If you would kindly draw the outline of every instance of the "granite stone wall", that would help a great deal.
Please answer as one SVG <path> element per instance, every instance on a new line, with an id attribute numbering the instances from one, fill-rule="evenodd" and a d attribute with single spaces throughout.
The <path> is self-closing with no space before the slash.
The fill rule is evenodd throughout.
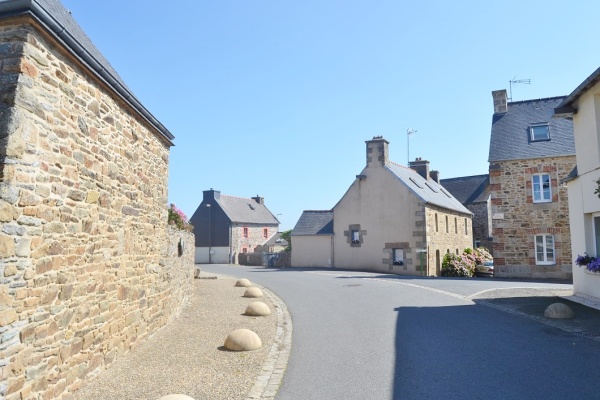
<path id="1" fill-rule="evenodd" d="M 233 265 L 239 263 L 238 255 L 243 253 L 244 247 L 248 253 L 253 252 L 256 247 L 265 243 L 277 230 L 277 226 L 275 225 L 248 224 L 234 223 L 231 229 L 231 244 L 233 256 L 232 261 Z M 265 239 L 264 230 L 264 229 L 268 229 L 267 236 Z M 247 237 L 243 234 L 246 227 L 248 233 Z"/>
<path id="2" fill-rule="evenodd" d="M 190 296 L 193 273 L 193 235 L 184 232 L 170 231 L 166 223 L 169 145 L 141 118 L 37 26 L 20 22 L 0 27 L 0 223 L 0 399 L 61 399 L 107 365 L 174 318 Z"/>
<path id="3" fill-rule="evenodd" d="M 492 208 L 492 229 L 495 276 L 504 277 L 572 279 L 572 262 L 567 191 L 559 182 L 561 178 L 565 178 L 574 167 L 576 162 L 575 156 L 539 159 L 508 161 L 490 165 L 490 185 Z M 540 234 L 550 234 L 554 236 L 556 262 L 552 265 L 537 265 L 534 242 L 534 236 Z M 534 203 L 532 199 L 532 174 L 549 173 L 551 177 L 552 202 Z"/>

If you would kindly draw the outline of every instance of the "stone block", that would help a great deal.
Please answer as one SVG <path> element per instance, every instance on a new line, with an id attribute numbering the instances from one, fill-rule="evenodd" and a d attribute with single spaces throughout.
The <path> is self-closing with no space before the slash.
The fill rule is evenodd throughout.
<path id="1" fill-rule="evenodd" d="M 18 319 L 18 315 L 16 311 L 12 308 L 6 308 L 2 310 L 0 310 L 0 327 L 4 327 L 14 322 Z"/>
<path id="2" fill-rule="evenodd" d="M 3 200 L 0 200 L 0 222 L 9 222 L 14 220 L 18 217 L 19 213 L 17 208 L 11 204 Z"/>
<path id="3" fill-rule="evenodd" d="M 11 257 L 15 255 L 15 243 L 14 238 L 10 236 L 0 235 L 0 258 L 7 258 Z"/>

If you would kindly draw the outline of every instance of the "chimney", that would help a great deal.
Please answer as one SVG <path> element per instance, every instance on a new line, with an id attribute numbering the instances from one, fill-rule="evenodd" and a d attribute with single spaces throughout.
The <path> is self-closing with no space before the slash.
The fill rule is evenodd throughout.
<path id="1" fill-rule="evenodd" d="M 422 160 L 420 157 L 415 159 L 415 161 L 413 161 L 409 162 L 409 167 L 415 171 L 420 175 L 426 180 L 430 179 L 429 165 L 429 161 L 425 160 Z"/>
<path id="2" fill-rule="evenodd" d="M 435 170 L 431 170 L 433 171 L 430 171 L 430 175 L 431 179 L 435 181 L 435 182 L 439 184 L 440 182 L 440 176 L 439 171 Z"/>
<path id="3" fill-rule="evenodd" d="M 203 191 L 203 202 L 210 203 L 214 200 L 218 200 L 220 197 L 220 191 L 216 191 L 211 188 L 210 190 Z"/>
<path id="4" fill-rule="evenodd" d="M 367 167 L 372 167 L 383 166 L 389 161 L 388 154 L 388 148 L 389 142 L 381 136 L 374 136 L 372 140 L 366 141 L 366 155 Z"/>
<path id="5" fill-rule="evenodd" d="M 494 108 L 494 113 L 506 113 L 507 111 L 507 105 L 508 101 L 507 96 L 507 90 L 503 89 L 501 90 L 492 91 L 493 100 Z"/>
<path id="6" fill-rule="evenodd" d="M 256 197 L 252 197 L 253 200 L 259 204 L 264 205 L 264 198 L 259 196 L 258 193 Z"/>

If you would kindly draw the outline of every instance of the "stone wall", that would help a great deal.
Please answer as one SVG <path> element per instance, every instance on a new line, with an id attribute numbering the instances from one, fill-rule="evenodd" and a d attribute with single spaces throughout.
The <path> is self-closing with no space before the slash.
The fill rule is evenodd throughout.
<path id="1" fill-rule="evenodd" d="M 476 203 L 472 203 L 466 206 L 474 214 L 472 219 L 474 244 L 479 239 L 479 247 L 485 247 L 491 253 L 493 242 L 490 238 L 491 236 L 491 214 L 490 210 L 491 204 L 489 206 L 487 202 L 480 202 Z"/>
<path id="2" fill-rule="evenodd" d="M 502 277 L 547 278 L 572 279 L 572 263 L 567 190 L 559 184 L 560 179 L 566 177 L 575 165 L 575 156 L 568 156 L 542 159 L 508 161 L 490 165 L 490 186 L 493 218 L 492 223 L 493 249 L 495 276 Z M 536 265 L 534 238 L 538 234 L 554 234 L 556 263 L 552 265 Z M 533 173 L 549 173 L 551 177 L 552 202 L 544 203 L 533 203 L 531 183 Z"/>
<path id="3" fill-rule="evenodd" d="M 231 245 L 233 257 L 232 261 L 233 265 L 238 263 L 238 254 L 242 254 L 245 248 L 247 253 L 253 252 L 256 247 L 263 244 L 278 230 L 276 225 L 247 224 L 233 223 L 231 230 Z M 247 228 L 248 232 L 247 238 L 244 235 L 244 228 Z M 268 229 L 267 236 L 265 239 L 264 230 L 264 229 Z"/>
<path id="4" fill-rule="evenodd" d="M 470 215 L 462 214 L 431 205 L 426 206 L 426 213 L 427 251 L 428 275 L 440 276 L 441 264 L 444 256 L 447 252 L 458 254 L 462 253 L 465 248 L 470 248 L 473 246 L 472 225 L 472 220 Z"/>
<path id="5" fill-rule="evenodd" d="M 21 20 L 17 25 L 0 27 L 0 152 L 2 156 L 0 192 L 0 257 L 0 397 L 10 400 L 36 398 L 59 399 L 172 319 L 190 294 L 193 272 L 193 238 L 189 233 L 170 232 L 166 223 L 169 144 L 70 55 L 37 26 L 23 25 Z M 180 257 L 177 249 L 180 237 L 188 244 Z"/>

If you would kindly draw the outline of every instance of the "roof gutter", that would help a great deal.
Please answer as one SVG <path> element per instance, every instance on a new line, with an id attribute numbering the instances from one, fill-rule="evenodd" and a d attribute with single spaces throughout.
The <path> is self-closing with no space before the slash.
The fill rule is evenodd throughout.
<path id="1" fill-rule="evenodd" d="M 82 45 L 77 41 L 63 25 L 40 5 L 37 0 L 4 0 L 0 2 L 0 16 L 16 16 L 25 14 L 29 14 L 39 21 L 42 25 L 71 51 L 83 64 L 87 66 L 105 83 L 110 87 L 128 104 L 135 110 L 154 128 L 159 132 L 164 140 L 172 147 L 174 137 L 165 126 L 160 123 L 137 99 L 130 90 L 123 86 L 111 73 L 107 71 L 97 59 Z"/>

